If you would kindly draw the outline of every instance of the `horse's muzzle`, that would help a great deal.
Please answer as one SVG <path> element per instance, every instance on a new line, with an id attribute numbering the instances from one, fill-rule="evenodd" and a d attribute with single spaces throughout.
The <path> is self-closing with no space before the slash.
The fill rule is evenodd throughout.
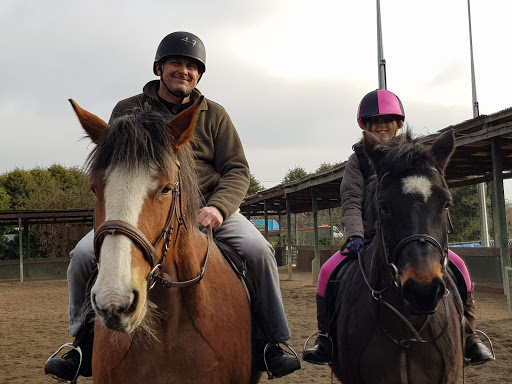
<path id="1" fill-rule="evenodd" d="M 421 284 L 412 279 L 408 279 L 403 285 L 402 290 L 403 298 L 408 304 L 409 309 L 413 314 L 420 315 L 426 315 L 434 313 L 440 300 L 443 298 L 447 290 L 445 283 L 441 278 L 436 277 L 428 284 Z"/>
<path id="2" fill-rule="evenodd" d="M 134 326 L 132 318 L 137 308 L 139 301 L 139 295 L 138 291 L 134 290 L 128 295 L 111 294 L 109 295 L 101 295 L 101 299 L 95 292 L 91 292 L 91 301 L 93 308 L 96 313 L 102 320 L 104 325 L 108 328 L 117 331 L 127 333 L 131 332 Z"/>

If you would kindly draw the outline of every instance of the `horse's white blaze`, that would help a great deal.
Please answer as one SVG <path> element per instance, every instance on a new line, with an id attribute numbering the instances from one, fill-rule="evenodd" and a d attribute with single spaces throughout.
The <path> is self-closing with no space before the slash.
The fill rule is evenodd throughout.
<path id="1" fill-rule="evenodd" d="M 409 176 L 401 180 L 402 186 L 402 190 L 403 194 L 420 194 L 423 198 L 424 202 L 427 202 L 428 198 L 432 195 L 432 183 L 427 177 L 423 176 Z"/>
<path id="2" fill-rule="evenodd" d="M 131 250 L 134 244 L 127 236 L 111 236 L 107 235 L 104 239 L 101 251 L 101 267 L 93 292 L 96 296 L 96 303 L 100 306 L 124 306 L 132 301 L 131 272 Z M 130 172 L 124 169 L 107 170 L 108 177 L 105 187 L 105 220 L 121 220 L 137 226 L 142 207 L 149 191 L 157 187 L 156 182 L 149 170 L 145 169 L 138 169 Z"/>

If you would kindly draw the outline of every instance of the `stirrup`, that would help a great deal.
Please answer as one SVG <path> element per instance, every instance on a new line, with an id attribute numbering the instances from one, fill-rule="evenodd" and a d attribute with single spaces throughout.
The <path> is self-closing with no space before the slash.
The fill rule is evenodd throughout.
<path id="1" fill-rule="evenodd" d="M 332 361 L 332 358 L 334 350 L 334 345 L 332 339 L 329 335 L 328 333 L 323 333 L 322 331 L 318 330 L 317 330 L 307 338 L 304 344 L 303 351 L 303 356 L 307 349 L 307 345 L 310 339 L 316 336 L 326 338 L 329 342 L 331 349 L 330 358 L 328 362 L 322 363 L 314 363 L 307 361 L 308 362 L 313 364 L 322 365 L 331 365 Z"/>
<path id="2" fill-rule="evenodd" d="M 490 351 L 492 355 L 492 358 L 489 360 L 487 361 L 495 361 L 496 359 L 494 350 L 491 339 L 482 331 L 480 330 L 474 330 L 473 332 L 477 333 L 485 337 L 485 338 L 488 342 L 490 347 Z M 472 365 L 471 363 L 471 359 L 464 356 L 464 366 L 468 366 Z"/>
<path id="3" fill-rule="evenodd" d="M 268 342 L 265 346 L 263 352 L 263 359 L 265 367 L 268 377 L 269 380 L 275 378 L 273 374 L 270 370 L 267 363 L 266 359 L 266 355 L 267 351 L 270 346 L 275 345 L 279 346 L 284 353 L 295 357 L 298 361 L 300 361 L 298 356 L 296 352 L 285 342 L 277 343 Z M 279 344 L 281 344 L 285 345 L 290 352 L 287 351 L 281 348 Z"/>
<path id="4" fill-rule="evenodd" d="M 59 354 L 62 349 L 66 348 L 70 348 L 70 350 L 77 350 L 79 354 L 80 358 L 79 364 L 74 379 L 71 381 L 66 381 L 69 383 L 75 384 L 79 375 L 80 370 L 83 358 L 82 357 L 82 351 L 80 347 L 81 346 L 74 346 L 73 343 L 66 343 L 59 347 L 58 350 L 49 357 L 46 362 L 45 365 L 58 354 Z M 62 381 L 62 380 L 63 379 L 59 378 L 58 379 Z"/>

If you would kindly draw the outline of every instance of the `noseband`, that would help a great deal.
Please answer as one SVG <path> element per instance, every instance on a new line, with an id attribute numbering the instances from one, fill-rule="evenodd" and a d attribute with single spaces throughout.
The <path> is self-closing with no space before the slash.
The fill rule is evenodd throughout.
<path id="1" fill-rule="evenodd" d="M 164 265 L 167 253 L 171 246 L 173 232 L 174 228 L 173 220 L 176 216 L 177 224 L 176 240 L 182 224 L 186 228 L 182 207 L 180 163 L 178 159 L 173 159 L 178 168 L 177 180 L 174 185 L 172 191 L 172 201 L 166 224 L 157 240 L 152 244 L 142 232 L 138 228 L 127 222 L 120 220 L 108 220 L 99 225 L 94 234 L 94 247 L 96 259 L 99 262 L 101 247 L 104 240 L 107 235 L 123 235 L 127 237 L 141 249 L 145 259 L 152 268 L 148 276 L 148 289 L 151 289 L 157 281 L 167 288 L 183 288 L 198 283 L 203 277 L 209 258 L 213 235 L 210 227 L 208 227 L 207 238 L 208 236 L 208 246 L 204 264 L 199 274 L 193 279 L 185 281 L 171 281 L 170 276 L 161 270 Z M 162 254 L 159 259 L 156 250 L 161 241 L 163 241 Z"/>

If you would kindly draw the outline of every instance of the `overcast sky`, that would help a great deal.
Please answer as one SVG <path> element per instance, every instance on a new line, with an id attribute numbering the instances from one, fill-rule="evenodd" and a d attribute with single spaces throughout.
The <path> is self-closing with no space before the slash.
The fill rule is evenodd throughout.
<path id="1" fill-rule="evenodd" d="M 116 102 L 140 92 L 145 83 L 153 79 L 152 65 L 156 49 L 162 38 L 170 32 L 183 30 L 195 33 L 203 40 L 207 51 L 207 70 L 198 87 L 203 94 L 226 108 L 239 132 L 254 176 L 267 188 L 279 184 L 288 170 L 300 166 L 312 173 L 322 164 L 346 161 L 352 151 L 351 147 L 362 135 L 355 119 L 358 103 L 366 93 L 378 87 L 377 63 L 376 0 L 257 0 L 109 1 L 3 0 L 0 4 L 0 121 L 1 127 L 0 174 L 19 168 L 46 167 L 56 163 L 66 166 L 81 166 L 91 148 L 67 100 L 72 97 L 84 108 L 107 120 Z M 387 87 L 402 99 L 408 123 L 416 136 L 435 132 L 450 125 L 472 118 L 472 103 L 467 0 L 381 0 L 383 41 L 387 70 Z M 512 0 L 471 0 L 471 8 L 477 93 L 481 114 L 491 114 L 512 106 L 511 31 Z"/>

